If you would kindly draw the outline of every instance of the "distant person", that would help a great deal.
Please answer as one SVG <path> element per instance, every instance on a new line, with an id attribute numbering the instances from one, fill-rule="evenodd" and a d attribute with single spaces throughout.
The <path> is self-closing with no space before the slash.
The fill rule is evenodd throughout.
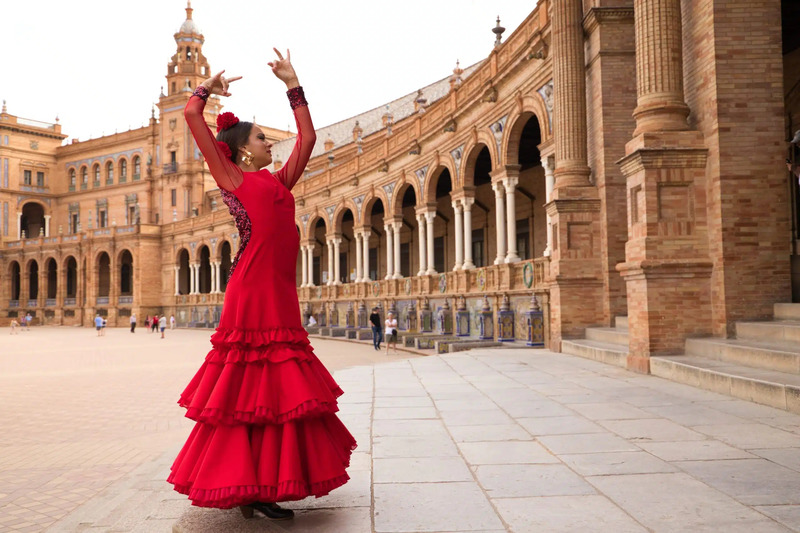
<path id="1" fill-rule="evenodd" d="M 169 321 L 170 325 L 170 329 L 173 330 L 175 329 L 176 321 L 174 315 L 171 315 Z"/>
<path id="2" fill-rule="evenodd" d="M 167 323 L 167 319 L 166 319 L 165 315 L 162 315 L 159 320 L 158 323 L 160 330 L 162 339 L 165 338 L 165 331 Z"/>
<path id="3" fill-rule="evenodd" d="M 150 330 L 150 317 L 146 315 L 144 326 L 148 332 L 149 334 Z"/>
<path id="4" fill-rule="evenodd" d="M 317 322 L 313 314 L 309 316 L 307 325 L 309 326 L 307 327 L 313 327 L 317 326 Z"/>
<path id="5" fill-rule="evenodd" d="M 97 335 L 98 337 L 102 335 L 101 331 L 103 326 L 103 321 L 102 316 L 101 318 L 99 314 L 97 314 L 94 320 L 95 328 L 96 326 Z"/>
<path id="6" fill-rule="evenodd" d="M 386 331 L 386 355 L 389 355 L 389 350 L 393 345 L 394 353 L 397 354 L 397 342 L 398 334 L 397 330 L 398 324 L 393 312 L 390 311 L 385 321 Z"/>
<path id="7" fill-rule="evenodd" d="M 31 323 L 33 319 L 32 315 L 28 312 L 25 318 L 26 328 L 29 332 L 31 324 Z"/>
<path id="8" fill-rule="evenodd" d="M 130 325 L 131 327 L 130 332 L 135 334 L 135 330 L 137 322 L 137 318 L 135 313 L 131 315 L 130 320 Z"/>
<path id="9" fill-rule="evenodd" d="M 378 307 L 374 307 L 370 315 L 369 320 L 370 321 L 373 334 L 373 342 L 375 351 L 380 350 L 380 346 L 382 339 L 382 327 L 381 327 L 379 311 Z"/>
<path id="10" fill-rule="evenodd" d="M 10 323 L 10 334 L 15 335 L 13 334 L 18 334 L 17 328 L 19 327 L 19 324 L 16 319 L 12 319 Z"/>
<path id="11" fill-rule="evenodd" d="M 107 325 L 107 319 L 103 318 L 102 320 L 101 333 L 102 336 L 105 336 L 105 329 Z"/>
<path id="12" fill-rule="evenodd" d="M 158 331 L 159 323 L 159 317 L 158 315 L 154 315 L 151 320 L 151 330 L 152 332 L 156 332 Z"/>

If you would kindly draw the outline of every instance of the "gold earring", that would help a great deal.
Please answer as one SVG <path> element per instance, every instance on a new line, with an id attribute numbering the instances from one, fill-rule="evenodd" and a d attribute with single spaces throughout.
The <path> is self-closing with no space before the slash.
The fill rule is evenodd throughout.
<path id="1" fill-rule="evenodd" d="M 252 163 L 254 158 L 254 154 L 253 154 L 249 151 L 248 150 L 243 148 L 245 155 L 243 155 L 241 159 L 245 166 L 250 166 Z"/>

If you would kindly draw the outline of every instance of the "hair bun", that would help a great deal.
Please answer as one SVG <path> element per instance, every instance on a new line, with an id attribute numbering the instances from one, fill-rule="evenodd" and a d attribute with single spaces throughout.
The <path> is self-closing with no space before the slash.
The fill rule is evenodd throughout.
<path id="1" fill-rule="evenodd" d="M 234 126 L 240 122 L 239 118 L 236 117 L 233 113 L 229 112 L 225 112 L 217 116 L 217 131 L 226 130 Z"/>

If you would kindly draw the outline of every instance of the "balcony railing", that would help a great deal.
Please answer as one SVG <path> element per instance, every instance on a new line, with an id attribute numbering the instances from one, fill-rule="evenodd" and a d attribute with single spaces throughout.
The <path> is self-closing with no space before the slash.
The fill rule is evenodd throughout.
<path id="1" fill-rule="evenodd" d="M 96 300 L 96 304 L 99 305 L 108 305 L 109 303 L 109 297 L 107 296 L 105 297 L 97 297 Z"/>
<path id="2" fill-rule="evenodd" d="M 28 299 L 27 303 L 27 307 L 36 307 L 38 306 L 38 302 L 37 299 Z"/>
<path id="3" fill-rule="evenodd" d="M 64 299 L 64 305 L 67 306 L 75 306 L 76 304 L 76 298 L 69 298 L 69 297 Z"/>
<path id="4" fill-rule="evenodd" d="M 119 305 L 126 304 L 132 304 L 133 302 L 133 296 L 120 296 L 118 299 L 118 303 Z"/>
<path id="5" fill-rule="evenodd" d="M 49 298 L 45 300 L 45 306 L 48 307 L 55 307 L 56 305 L 56 299 L 54 298 Z"/>
<path id="6" fill-rule="evenodd" d="M 9 308 L 18 308 L 19 306 L 19 300 L 9 300 Z"/>
<path id="7" fill-rule="evenodd" d="M 137 181 L 140 180 L 140 175 L 139 173 L 135 173 L 134 175 L 133 173 L 133 181 Z"/>
<path id="8" fill-rule="evenodd" d="M 163 170 L 162 172 L 164 175 L 177 173 L 178 171 L 178 163 L 176 162 L 172 162 L 163 165 Z"/>

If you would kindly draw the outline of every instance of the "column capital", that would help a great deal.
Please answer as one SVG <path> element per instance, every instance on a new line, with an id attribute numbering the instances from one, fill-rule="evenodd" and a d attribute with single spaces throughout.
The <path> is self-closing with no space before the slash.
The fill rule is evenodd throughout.
<path id="1" fill-rule="evenodd" d="M 370 229 L 365 229 L 361 231 L 361 234 L 364 239 L 369 239 L 369 236 L 370 238 L 372 233 Z"/>
<path id="2" fill-rule="evenodd" d="M 475 198 L 470 196 L 466 196 L 461 199 L 461 201 L 463 205 L 464 211 L 470 211 L 472 206 L 475 202 Z"/>
<path id="3" fill-rule="evenodd" d="M 452 207 L 453 207 L 456 212 L 460 212 L 462 207 L 461 201 L 460 199 L 456 199 L 451 202 Z"/>
<path id="4" fill-rule="evenodd" d="M 517 185 L 519 181 L 518 176 L 508 176 L 503 179 L 503 185 L 506 190 L 507 194 L 515 192 L 513 190 Z"/>
<path id="5" fill-rule="evenodd" d="M 436 216 L 436 211 L 428 211 L 424 213 L 428 223 L 432 223 L 434 220 Z"/>
<path id="6" fill-rule="evenodd" d="M 489 172 L 490 177 L 492 182 L 496 182 L 501 181 L 510 176 L 513 177 L 518 177 L 522 165 L 504 165 L 499 167 L 498 167 Z"/>

